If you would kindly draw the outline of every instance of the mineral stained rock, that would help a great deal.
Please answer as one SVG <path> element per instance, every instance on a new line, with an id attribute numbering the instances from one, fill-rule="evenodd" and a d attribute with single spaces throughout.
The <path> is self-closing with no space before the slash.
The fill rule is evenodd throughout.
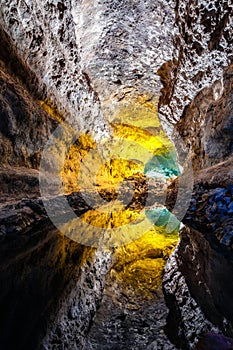
<path id="1" fill-rule="evenodd" d="M 199 349 L 208 344 L 227 344 L 226 338 L 215 335 L 220 333 L 233 338 L 232 290 L 232 177 L 232 1 L 178 0 L 93 1 L 83 0 L 49 0 L 41 1 L 1 0 L 0 21 L 1 52 L 0 57 L 0 151 L 1 160 L 0 179 L 1 206 L 0 225 L 1 256 L 0 330 L 0 346 L 3 350 L 18 349 L 80 349 L 86 347 L 86 334 L 90 329 L 89 340 L 99 341 L 90 326 L 103 295 L 105 279 L 112 264 L 112 252 L 82 246 L 65 238 L 52 226 L 43 207 L 39 191 L 39 169 L 42 152 L 48 139 L 60 122 L 66 120 L 79 135 L 88 134 L 96 144 L 110 135 L 117 124 L 132 123 L 132 113 L 137 127 L 144 128 L 153 136 L 160 132 L 157 115 L 181 156 L 185 144 L 193 165 L 195 185 L 189 209 L 183 221 L 185 226 L 180 233 L 180 242 L 165 267 L 163 289 L 170 312 L 166 329 L 175 346 L 185 349 L 194 349 L 200 338 Z M 164 334 L 152 341 L 153 333 L 165 325 L 166 306 L 161 301 L 162 318 L 156 326 L 150 319 L 149 349 L 166 349 L 173 348 Z M 139 324 L 127 316 L 120 314 L 119 319 L 123 326 L 132 324 L 139 333 L 137 344 L 128 344 L 129 349 L 145 349 Z M 72 208 L 82 214 L 89 209 L 76 193 L 68 196 Z M 176 184 L 172 182 L 167 205 L 171 206 L 176 197 Z M 101 304 L 100 319 L 106 305 L 115 313 L 110 300 L 108 304 Z M 181 147 L 175 135 L 177 130 L 185 143 Z M 148 310 L 158 316 L 157 306 L 149 305 Z M 110 333 L 117 324 L 116 320 L 109 325 Z M 72 170 L 67 161 L 67 173 Z M 215 336 L 205 335 L 211 331 Z M 103 190 L 102 196 L 109 196 Z"/>
<path id="2" fill-rule="evenodd" d="M 189 32 L 193 27 L 192 18 L 195 13 L 180 11 L 181 4 L 177 7 L 183 46 L 180 72 L 184 68 L 187 57 L 196 64 L 187 75 L 193 74 L 197 68 L 199 73 L 191 79 L 191 85 L 197 87 L 201 81 L 207 81 L 213 73 L 217 79 L 213 82 L 208 84 L 193 98 L 180 115 L 180 119 L 175 127 L 179 132 L 188 147 L 194 170 L 194 184 L 193 193 L 189 208 L 183 220 L 186 227 L 181 230 L 179 243 L 176 251 L 168 262 L 165 272 L 164 281 L 164 290 L 170 310 L 168 321 L 168 332 L 175 343 L 182 348 L 195 348 L 199 337 L 209 331 L 221 333 L 233 337 L 232 324 L 231 303 L 232 283 L 229 277 L 232 273 L 232 216 L 231 212 L 232 190 L 232 79 L 232 57 L 228 46 L 232 40 L 232 31 L 229 26 L 232 20 L 230 8 L 233 8 L 231 2 L 221 2 L 215 9 L 213 4 L 202 3 L 196 10 L 200 20 L 199 24 L 204 26 L 206 48 L 203 52 L 195 36 L 190 36 Z M 217 61 L 209 60 L 217 64 L 216 69 L 205 70 L 205 60 L 202 65 L 204 70 L 199 70 L 197 58 L 207 54 L 213 57 L 219 48 L 224 56 L 216 56 Z M 224 348 L 224 342 L 217 337 L 207 338 L 198 346 L 213 348 Z M 228 63 L 221 77 L 217 78 L 219 66 L 217 60 L 228 54 Z M 174 183 L 169 196 L 168 204 L 175 200 L 178 186 Z M 172 94 L 170 105 L 174 105 L 172 98 L 176 95 L 176 91 L 182 92 L 187 83 L 183 83 L 180 90 L 177 83 Z M 169 95 L 169 89 L 165 84 L 164 100 L 161 102 L 166 104 L 165 93 Z M 201 15 L 205 6 L 205 20 Z M 181 18 L 189 19 L 185 24 Z M 182 73 L 177 79 L 182 79 Z M 176 112 L 178 103 L 174 107 Z M 174 324 L 176 328 L 171 331 Z M 220 20 L 214 20 L 215 16 Z"/>

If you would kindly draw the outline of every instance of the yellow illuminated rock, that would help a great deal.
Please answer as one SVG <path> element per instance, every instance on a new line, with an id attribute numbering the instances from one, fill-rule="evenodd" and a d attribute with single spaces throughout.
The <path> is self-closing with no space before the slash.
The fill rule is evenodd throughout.
<path id="1" fill-rule="evenodd" d="M 121 181 L 133 175 L 137 172 L 143 173 L 145 165 L 154 155 L 166 155 L 173 151 L 174 147 L 166 135 L 161 126 L 157 114 L 157 107 L 144 96 L 139 96 L 128 104 L 118 110 L 114 118 L 114 122 L 111 124 L 113 132 L 112 138 L 104 142 L 102 147 L 104 155 L 100 153 L 99 145 L 97 146 L 93 140 L 87 135 L 83 135 L 71 146 L 66 158 L 62 173 L 64 188 L 65 193 L 81 190 L 78 181 L 82 180 L 85 184 L 86 191 L 96 185 L 100 191 L 109 187 L 109 191 L 113 191 L 112 187 Z M 80 162 L 86 163 L 83 167 L 85 170 L 85 179 L 79 174 Z M 90 150 L 95 150 L 89 155 L 89 159 L 85 158 Z M 95 178 L 93 178 L 93 166 L 95 169 Z M 97 160 L 102 157 L 101 163 Z M 103 161 L 106 157 L 106 162 Z"/>
<path id="2" fill-rule="evenodd" d="M 163 132 L 158 116 L 158 98 L 151 99 L 148 95 L 138 95 L 124 100 L 120 105 L 121 106 L 117 108 L 111 113 L 107 117 L 109 122 L 113 124 L 126 124 L 145 129 L 151 127 L 156 128 L 160 128 L 162 133 Z"/>
<path id="3" fill-rule="evenodd" d="M 177 243 L 178 237 L 177 230 L 168 235 L 164 227 L 158 227 L 154 226 L 151 230 L 147 232 L 141 237 L 135 241 L 129 244 L 116 249 L 114 255 L 114 264 L 109 276 L 113 285 L 120 289 L 120 293 L 127 296 L 133 301 L 143 298 L 149 299 L 153 297 L 158 287 L 161 287 L 163 269 L 169 256 L 172 252 Z"/>
<path id="4" fill-rule="evenodd" d="M 52 102 L 47 99 L 45 100 L 40 100 L 38 101 L 41 107 L 50 115 L 59 122 L 61 123 L 65 120 L 64 116 L 60 113 L 58 109 Z"/>
<path id="5" fill-rule="evenodd" d="M 113 133 L 110 140 L 105 140 L 101 145 L 97 145 L 88 135 L 83 135 L 71 146 L 66 158 L 61 174 L 65 192 L 80 191 L 86 195 L 91 209 L 78 218 L 65 224 L 64 228 L 70 238 L 76 240 L 77 236 L 82 237 L 82 243 L 92 246 L 115 247 L 113 268 L 110 273 L 112 281 L 124 292 L 151 298 L 153 294 L 161 283 L 162 272 L 167 259 L 177 243 L 177 230 L 168 234 L 165 226 L 156 226 L 147 217 L 144 205 L 147 195 L 147 177 L 145 173 L 146 164 L 154 157 L 161 157 L 167 160 L 174 152 L 174 147 L 161 127 L 157 113 L 157 105 L 144 96 L 139 96 L 122 105 L 109 119 Z"/>
<path id="6" fill-rule="evenodd" d="M 115 136 L 134 141 L 143 147 L 154 155 L 158 155 L 165 154 L 174 149 L 174 147 L 171 142 L 165 134 L 160 133 L 156 136 L 147 130 L 135 126 L 124 124 L 111 124 L 114 130 Z"/>
<path id="7" fill-rule="evenodd" d="M 77 178 L 82 160 L 88 153 L 88 152 L 96 147 L 96 144 L 89 135 L 82 134 L 70 148 L 65 160 L 61 175 L 63 183 L 65 193 L 70 193 L 74 191 L 79 191 L 80 189 L 78 183 Z M 86 179 L 89 180 L 89 176 L 88 169 L 86 169 Z"/>

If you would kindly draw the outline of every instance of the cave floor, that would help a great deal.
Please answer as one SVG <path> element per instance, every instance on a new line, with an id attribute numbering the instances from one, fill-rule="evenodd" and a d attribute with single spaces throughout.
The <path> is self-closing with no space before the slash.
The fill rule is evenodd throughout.
<path id="1" fill-rule="evenodd" d="M 164 301 L 161 284 L 150 298 L 134 294 L 132 290 L 124 291 L 117 289 L 113 289 L 110 273 L 107 279 L 102 301 L 94 319 L 88 333 L 85 350 L 120 350 L 124 349 L 135 350 L 175 350 L 176 348 L 169 341 L 164 331 L 168 311 Z"/>

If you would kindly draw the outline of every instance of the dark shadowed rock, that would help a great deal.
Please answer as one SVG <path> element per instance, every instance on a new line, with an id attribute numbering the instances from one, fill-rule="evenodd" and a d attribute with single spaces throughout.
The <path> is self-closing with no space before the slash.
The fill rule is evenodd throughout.
<path id="1" fill-rule="evenodd" d="M 166 350 L 174 348 L 164 333 L 167 312 L 162 294 L 150 304 L 137 305 L 134 290 L 130 290 L 132 300 L 119 287 L 112 293 L 111 279 L 107 281 L 104 295 L 105 279 L 112 265 L 112 252 L 83 246 L 61 235 L 49 220 L 39 193 L 38 176 L 41 154 L 48 139 L 60 121 L 68 120 L 78 134 L 88 133 L 97 144 L 111 134 L 112 122 L 130 122 L 130 117 L 141 115 L 146 131 L 158 136 L 161 130 L 156 124 L 158 114 L 166 130 L 178 145 L 173 133 L 175 123 L 187 147 L 195 172 L 195 185 L 189 209 L 183 221 L 186 226 L 180 233 L 180 242 L 165 268 L 163 288 L 170 311 L 166 328 L 167 333 L 178 348 L 193 349 L 202 335 L 210 331 L 233 336 L 232 227 L 232 137 L 233 133 L 232 106 L 232 1 L 180 0 L 115 0 L 98 1 L 52 0 L 36 1 L 2 0 L 0 18 L 0 159 L 1 163 L 0 176 L 1 211 L 0 216 L 0 348 L 4 350 L 68 350 L 115 349 Z M 130 206 L 140 210 L 146 201 L 147 184 L 145 178 L 129 178 L 136 191 Z M 200 339 L 199 349 L 227 348 L 228 339 L 212 333 Z M 78 216 L 89 211 L 90 207 L 77 192 L 66 197 L 71 207 Z M 167 207 L 172 210 L 177 196 L 177 181 L 168 188 Z M 51 198 L 50 203 L 63 223 L 67 219 L 60 204 L 60 198 Z M 152 250 L 142 258 L 150 265 L 154 257 L 167 260 L 162 251 Z M 153 205 L 156 191 L 163 185 L 155 180 L 149 205 Z M 101 196 L 110 202 L 116 194 L 108 190 L 100 191 Z M 122 199 L 126 200 L 130 186 L 122 186 Z M 130 103 L 139 100 L 144 109 L 132 108 Z M 124 300 L 133 301 L 131 307 L 125 308 Z M 142 270 L 146 277 L 150 268 Z M 180 157 L 184 149 L 177 149 Z M 118 301 L 113 300 L 117 294 Z"/>
<path id="2" fill-rule="evenodd" d="M 232 338 L 224 337 L 224 336 L 212 333 L 208 333 L 201 338 L 197 345 L 196 350 L 232 350 L 233 348 L 233 340 Z"/>

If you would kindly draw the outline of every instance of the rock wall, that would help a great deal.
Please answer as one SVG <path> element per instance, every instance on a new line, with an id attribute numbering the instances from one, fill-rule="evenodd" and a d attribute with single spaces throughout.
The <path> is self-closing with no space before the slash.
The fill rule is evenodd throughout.
<path id="1" fill-rule="evenodd" d="M 0 144 L 1 160 L 0 181 L 1 203 L 0 226 L 1 254 L 0 268 L 1 272 L 1 286 L 0 301 L 1 315 L 0 348 L 5 349 L 22 349 L 51 348 L 65 346 L 72 348 L 80 346 L 101 298 L 104 283 L 105 275 L 111 261 L 110 253 L 84 247 L 62 236 L 53 226 L 48 219 L 40 198 L 38 172 L 42 151 L 49 137 L 58 124 L 60 115 L 53 104 L 55 99 L 50 103 L 48 89 L 37 70 L 26 59 L 21 50 L 17 49 L 11 38 L 1 26 L 0 37 L 1 42 L 0 67 L 1 92 L 0 97 Z M 84 75 L 84 80 L 88 81 L 86 95 L 92 101 L 97 99 L 89 83 L 88 77 Z M 91 114 L 95 110 L 94 102 L 88 107 Z M 81 199 L 77 198 L 72 201 L 77 203 L 80 210 Z M 36 47 L 38 37 L 33 32 Z M 10 17 L 12 25 L 14 21 L 13 16 Z M 36 67 L 38 62 L 36 57 L 34 61 Z M 26 48 L 29 41 L 25 40 Z M 86 210 L 84 205 L 82 212 Z"/>
<path id="2" fill-rule="evenodd" d="M 97 2 L 81 1 L 8 1 L 2 0 L 1 5 L 1 24 L 12 42 L 10 48 L 19 56 L 22 67 L 31 72 L 29 81 L 32 85 L 24 85 L 29 94 L 35 90 L 34 100 L 40 100 L 40 105 L 47 111 L 59 110 L 60 114 L 80 133 L 90 134 L 97 141 L 109 134 L 109 118 L 113 113 L 116 104 L 126 95 L 148 94 L 144 101 L 150 100 L 159 93 L 160 85 L 159 78 L 156 73 L 162 62 L 170 59 L 172 52 L 172 30 L 175 17 L 172 7 L 172 1 L 168 4 L 161 1 L 157 3 L 140 1 Z M 9 237 L 10 232 L 20 233 L 24 239 L 19 241 L 15 256 L 20 256 L 24 240 L 29 240 L 28 245 L 31 249 L 22 261 L 32 276 L 36 270 L 28 267 L 32 258 L 36 260 L 43 270 L 47 263 L 50 267 L 51 278 L 63 279 L 53 302 L 48 288 L 47 273 L 44 278 L 40 275 L 41 285 L 37 293 L 48 303 L 35 310 L 35 298 L 30 299 L 30 307 L 37 317 L 39 326 L 43 314 L 47 323 L 34 334 L 32 325 L 28 332 L 28 338 L 20 335 L 22 330 L 17 328 L 20 312 L 15 313 L 15 331 L 18 335 L 16 339 L 18 346 L 24 348 L 35 348 L 36 340 L 47 333 L 41 347 L 54 349 L 63 346 L 72 349 L 81 347 L 82 338 L 94 313 L 100 297 L 106 271 L 110 262 L 109 254 L 100 251 L 93 255 L 89 265 L 84 262 L 73 269 L 73 265 L 69 263 L 70 251 L 69 244 L 61 239 L 53 254 L 45 240 L 41 239 L 41 248 L 45 253 L 45 259 L 41 256 L 36 243 L 30 240 L 33 226 L 42 224 L 41 217 L 45 214 L 37 200 L 22 201 L 23 197 L 38 196 L 38 183 L 36 170 L 30 170 L 38 167 L 41 149 L 48 136 L 57 124 L 36 104 L 33 110 L 30 104 L 30 112 L 25 109 L 24 121 L 21 125 L 17 124 L 17 137 L 12 143 L 8 158 L 5 156 L 7 169 L 3 171 L 1 178 L 4 184 L 1 229 L 3 242 L 9 242 L 8 246 L 2 245 L 6 250 L 15 244 L 14 239 Z M 22 152 L 18 151 L 18 156 L 14 155 L 13 143 L 20 149 L 20 140 L 29 135 L 38 148 L 37 160 L 33 163 L 28 160 L 29 149 L 21 162 L 15 159 L 22 157 Z M 15 298 L 15 293 L 22 294 L 22 290 L 29 288 L 31 277 L 25 274 L 16 286 L 5 290 L 5 298 Z M 2 343 L 10 349 L 14 347 L 14 340 L 9 341 L 9 334 L 2 335 Z M 18 93 L 17 100 L 24 113 L 23 105 L 26 99 Z M 18 271 L 12 262 L 12 275 L 16 280 Z M 6 116 L 7 121 L 17 119 L 15 112 Z M 13 175 L 18 183 L 18 187 L 10 184 Z M 29 324 L 30 314 L 26 313 L 24 325 Z M 51 124 L 48 134 L 44 134 L 43 128 Z M 34 190 L 26 174 L 35 181 Z M 76 247 L 77 256 L 83 257 L 80 248 Z M 64 247 L 64 260 L 60 256 L 61 246 Z M 34 109 L 39 110 L 38 114 L 33 113 L 35 120 L 30 116 Z M 13 320 L 5 314 L 5 318 L 9 324 Z M 51 279 L 52 294 L 56 286 Z M 13 101 L 8 101 L 8 109 L 12 108 Z M 6 271 L 3 277 L 3 284 L 8 276 Z M 19 68 L 13 75 L 19 78 Z M 8 200 L 11 193 L 11 204 L 6 205 Z M 10 142 L 8 137 L 2 143 Z M 90 281 L 84 281 L 89 274 Z M 31 286 L 32 294 L 36 293 Z M 68 267 L 64 266 L 68 259 Z M 51 230 L 48 225 L 45 230 Z M 24 185 L 29 182 L 28 188 Z M 17 89 L 22 91 L 21 86 Z"/>
<path id="3" fill-rule="evenodd" d="M 25 204 L 21 198 L 38 196 L 38 168 L 41 150 L 57 123 L 41 106 L 50 111 L 54 109 L 80 133 L 90 134 L 97 142 L 109 135 L 111 130 L 109 123 L 115 116 L 114 112 L 136 96 L 143 96 L 145 104 L 159 105 L 159 114 L 164 126 L 171 137 L 174 125 L 180 120 L 176 126 L 189 149 L 195 171 L 202 169 L 203 173 L 196 173 L 196 184 L 192 204 L 197 200 L 206 205 L 202 196 L 211 201 L 210 191 L 216 190 L 222 180 L 221 188 L 226 189 L 224 180 L 231 172 L 231 162 L 226 159 L 232 155 L 232 99 L 231 94 L 232 80 L 231 51 L 232 29 L 231 18 L 232 4 L 230 0 L 224 0 L 212 2 L 200 0 L 178 1 L 98 1 L 48 0 L 41 2 L 35 1 L 1 0 L 0 18 L 2 26 L 1 39 L 4 49 L 0 56 L 1 108 L 0 131 L 0 147 L 3 167 L 0 174 L 3 205 L 1 228 L 2 250 L 9 253 L 1 264 L 3 288 L 1 302 L 3 309 L 1 341 L 4 347 L 15 348 L 15 344 L 9 333 L 5 332 L 6 326 L 11 323 L 16 312 L 14 327 L 17 345 L 23 349 L 36 347 L 36 340 L 46 334 L 42 347 L 54 349 L 63 347 L 73 349 L 79 347 L 100 298 L 106 272 L 111 260 L 108 252 L 94 251 L 89 262 L 85 261 L 83 248 L 63 239 L 55 232 L 50 240 L 48 223 L 42 220 L 44 213 L 36 199 Z M 207 317 L 224 332 L 231 335 L 232 317 L 217 298 L 220 292 L 228 299 L 224 281 L 217 295 L 214 291 L 219 264 L 226 251 L 232 245 L 230 239 L 208 228 L 220 218 L 208 216 L 208 210 L 216 209 L 215 215 L 221 215 L 219 232 L 228 221 L 229 205 L 225 197 L 220 201 L 223 208 L 218 209 L 218 201 L 206 206 L 207 213 L 196 215 L 196 208 L 187 215 L 185 222 L 190 229 L 182 230 L 180 245 L 166 268 L 164 288 L 171 311 L 170 320 L 176 320 L 176 332 L 172 336 L 178 346 L 193 347 L 199 334 L 213 328 Z M 17 294 L 22 295 L 22 306 L 13 305 L 9 313 L 4 307 Z M 210 267 L 206 270 L 202 266 L 202 255 L 196 253 L 196 246 L 203 247 L 204 263 Z M 26 303 L 26 295 L 29 299 L 32 312 L 37 318 L 38 324 L 31 323 L 32 315 Z M 24 317 L 24 325 L 28 325 L 28 338 L 19 323 L 22 313 Z M 223 272 L 225 282 L 231 273 L 231 265 L 226 263 L 227 268 Z M 33 227 L 38 219 L 43 228 L 34 234 Z M 11 252 L 16 243 L 14 258 L 18 265 L 13 262 Z M 228 161 L 226 171 L 221 166 L 221 161 Z M 8 271 L 12 271 L 13 282 L 9 282 Z M 22 280 L 18 281 L 17 276 L 23 268 Z M 14 203 L 9 206 L 5 203 L 10 197 Z M 42 295 L 45 302 L 36 307 Z M 43 275 L 37 272 L 38 260 Z M 193 272 L 201 277 L 197 279 L 192 278 Z M 10 237 L 11 232 L 20 232 L 20 237 L 14 234 Z M 38 334 L 33 333 L 40 323 Z M 206 294 L 210 301 L 205 306 Z M 13 176 L 16 185 L 10 185 Z M 145 119 L 150 115 L 148 110 Z"/>
<path id="4" fill-rule="evenodd" d="M 101 299 L 105 280 L 105 276 L 111 265 L 111 252 L 98 250 L 83 246 L 64 236 L 56 230 L 47 216 L 41 199 L 31 198 L 6 204 L 1 207 L 0 222 L 1 257 L 0 261 L 1 281 L 0 305 L 1 309 L 0 322 L 1 326 L 0 337 L 0 347 L 4 349 L 45 349 L 65 346 L 70 349 L 81 348 L 91 321 Z M 68 198 L 75 213 L 79 215 L 89 209 L 80 195 L 73 194 Z"/>
<path id="5" fill-rule="evenodd" d="M 215 326 L 207 319 L 195 297 L 195 295 L 191 293 L 188 284 L 187 286 L 186 276 L 181 271 L 179 267 L 180 256 L 183 255 L 184 246 L 180 247 L 180 242 L 177 247 L 169 259 L 165 268 L 164 273 L 163 284 L 166 303 L 169 309 L 169 313 L 167 319 L 167 323 L 165 329 L 166 333 L 171 341 L 179 349 L 195 349 L 198 340 L 204 333 L 211 332 L 219 333 L 219 329 Z M 204 262 L 200 262 L 202 267 Z M 193 270 L 188 272 L 193 274 Z M 184 231 L 184 237 L 187 235 Z M 186 263 L 190 263 L 187 260 Z"/>
<path id="6" fill-rule="evenodd" d="M 197 94 L 214 83 L 214 95 L 216 99 L 221 94 L 222 86 L 222 76 L 223 68 L 228 66 L 232 59 L 232 51 L 231 47 L 232 33 L 232 2 L 227 0 L 213 2 L 198 0 L 190 0 L 188 1 L 176 1 L 175 7 L 176 19 L 176 24 L 178 27 L 178 33 L 174 37 L 174 52 L 172 61 L 165 64 L 159 72 L 164 83 L 164 88 L 162 96 L 160 100 L 160 112 L 162 120 L 169 130 L 169 124 L 179 122 L 183 112 L 189 105 Z"/>
<path id="7" fill-rule="evenodd" d="M 56 125 L 55 121 L 50 118 L 38 105 L 35 100 L 39 92 L 34 92 L 37 88 L 35 75 L 31 72 L 28 66 L 24 64 L 20 58 L 14 50 L 14 44 L 1 27 L 0 34 L 1 45 L 2 49 L 0 58 L 1 66 L 1 119 L 0 123 L 1 140 L 1 164 L 11 166 L 21 166 L 34 168 L 38 168 L 40 159 L 40 154 L 49 135 Z"/>
<path id="8" fill-rule="evenodd" d="M 164 279 L 164 289 L 170 311 L 170 315 L 168 319 L 168 332 L 177 346 L 183 349 L 190 349 L 195 348 L 199 337 L 209 331 L 219 332 L 232 337 L 232 326 L 231 303 L 232 285 L 229 277 L 232 273 L 232 220 L 231 216 L 232 158 L 232 54 L 230 50 L 232 39 L 231 17 L 232 3 L 223 1 L 217 4 L 200 1 L 185 4 L 181 0 L 177 5 L 177 17 L 180 33 L 177 43 L 180 50 L 180 61 L 175 61 L 175 81 L 170 76 L 165 82 L 163 94 L 160 100 L 162 113 L 171 109 L 174 119 L 179 120 L 175 126 L 189 150 L 189 154 L 192 161 L 195 174 L 193 194 L 188 211 L 182 222 L 187 226 L 180 231 L 180 242 L 176 251 L 167 264 Z M 171 190 L 173 201 L 176 196 L 176 189 Z M 171 333 L 171 327 L 175 324 L 175 329 Z M 170 82 L 172 89 L 167 85 Z"/>
<path id="9" fill-rule="evenodd" d="M 189 306 L 190 302 L 181 297 L 175 290 L 176 286 L 180 284 L 178 276 L 182 276 L 192 295 L 198 303 L 207 318 L 224 333 L 232 337 L 232 323 L 233 319 L 231 311 L 231 298 L 233 286 L 229 277 L 232 272 L 232 252 L 233 242 L 232 227 L 233 223 L 232 218 L 232 171 L 231 167 L 232 161 L 232 157 L 226 161 L 214 166 L 204 169 L 198 173 L 198 177 L 194 189 L 190 207 L 183 221 L 186 226 L 180 231 L 180 241 L 176 253 L 168 264 L 167 270 L 173 272 L 174 280 L 169 279 L 170 272 L 165 274 L 164 285 L 169 301 L 172 295 L 174 304 L 179 304 L 176 313 L 174 305 L 172 315 L 177 321 L 179 312 L 183 313 L 184 317 L 177 322 L 182 329 L 181 323 L 186 325 L 186 319 L 190 314 L 185 312 Z M 197 339 L 196 334 L 205 332 L 209 329 L 203 329 L 203 325 L 198 322 L 195 326 L 199 331 L 192 334 L 193 339 Z"/>
<path id="10" fill-rule="evenodd" d="M 0 33 L 1 50 L 0 59 L 0 80 L 1 84 L 0 105 L 0 111 L 1 115 L 0 122 L 0 143 L 1 163 L 0 178 L 1 186 L 0 190 L 1 196 L 0 202 L 3 203 L 7 200 L 14 199 L 22 197 L 22 193 L 26 196 L 39 196 L 39 190 L 38 170 L 40 162 L 41 153 L 47 141 L 49 136 L 58 124 L 56 120 L 52 118 L 40 107 L 36 101 L 41 97 L 41 92 L 38 86 L 38 80 L 36 76 L 19 56 L 10 38 L 1 26 Z"/>
<path id="11" fill-rule="evenodd" d="M 203 90 L 197 95 L 185 110 L 180 121 L 177 125 L 177 129 L 190 150 L 194 169 L 199 170 L 221 162 L 229 157 L 232 153 L 232 117 L 233 103 L 232 99 L 233 73 L 233 68 L 231 64 L 223 71 L 222 84 L 217 91 L 219 83 L 215 83 L 210 87 Z M 187 128 L 187 124 L 189 124 L 190 128 Z"/>
<path id="12" fill-rule="evenodd" d="M 2 284 L 1 293 L 1 325 L 0 344 L 2 349 L 47 349 L 64 346 L 71 349 L 80 348 L 91 320 L 95 313 L 96 307 L 100 301 L 104 283 L 106 271 L 110 256 L 89 251 L 69 240 L 64 240 L 64 237 L 53 231 L 49 224 L 45 223 L 49 232 L 41 230 L 41 223 L 23 237 L 6 238 L 1 244 L 1 280 Z M 16 255 L 10 256 L 6 252 L 10 249 Z"/>
<path id="13" fill-rule="evenodd" d="M 133 2 L 127 1 L 110 1 L 90 3 L 89 1 L 48 1 L 41 3 L 15 0 L 15 1 L 2 1 L 1 22 L 13 40 L 20 54 L 37 76 L 40 87 L 43 91 L 43 96 L 52 101 L 69 121 L 81 132 L 91 132 L 94 139 L 100 139 L 109 133 L 108 120 L 116 108 L 116 104 L 126 97 L 139 94 L 148 94 L 150 99 L 154 96 L 158 97 L 161 86 L 157 71 L 164 62 L 172 59 L 173 50 L 172 33 L 176 32 L 174 8 L 176 4 L 172 1 L 167 2 L 161 1 L 155 2 L 138 0 Z"/>
<path id="14" fill-rule="evenodd" d="M 53 2 L 49 1 L 41 3 L 22 1 L 2 1 L 1 21 L 5 29 L 10 35 L 18 51 L 23 59 L 34 72 L 38 78 L 39 86 L 43 91 L 43 97 L 53 102 L 72 125 L 76 129 L 84 132 L 91 129 L 96 139 L 106 133 L 106 126 L 103 121 L 97 96 L 92 88 L 88 75 L 80 69 L 80 54 L 77 45 L 75 35 L 75 29 L 72 14 L 72 6 L 70 1 L 63 2 L 57 1 Z"/>

